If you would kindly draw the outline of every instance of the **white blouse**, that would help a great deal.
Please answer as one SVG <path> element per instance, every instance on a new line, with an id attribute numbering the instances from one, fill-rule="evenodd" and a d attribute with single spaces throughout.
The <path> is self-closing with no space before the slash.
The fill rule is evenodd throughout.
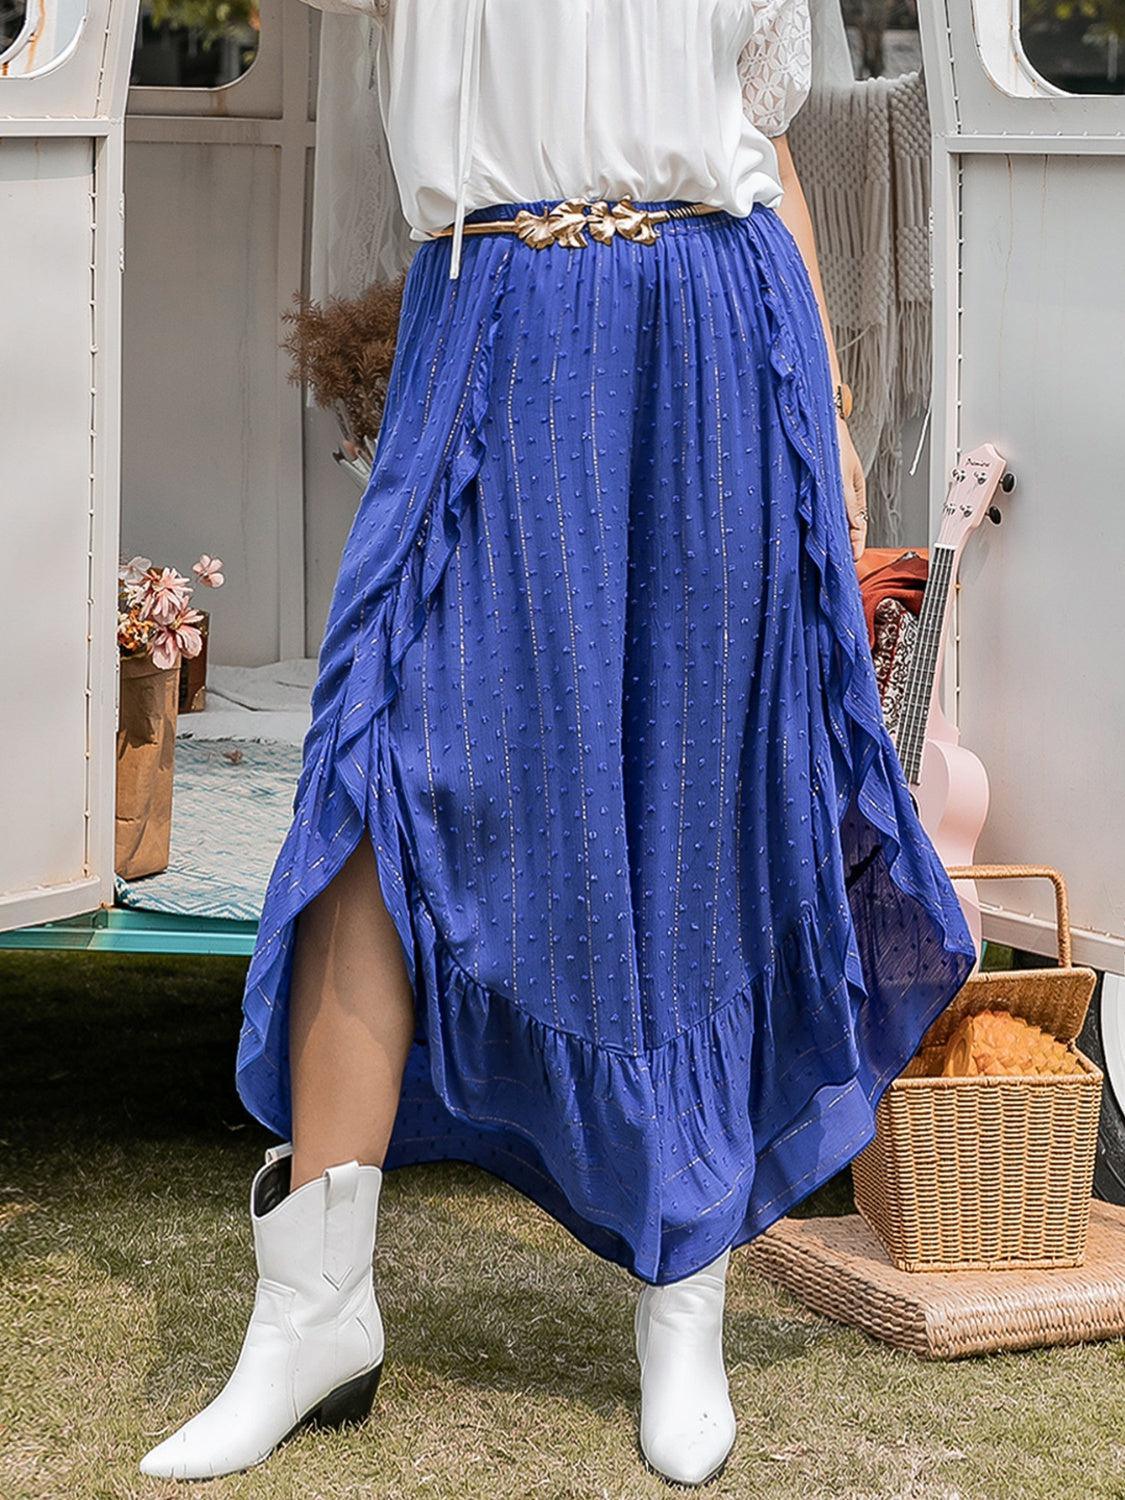
<path id="1" fill-rule="evenodd" d="M 379 98 L 387 141 L 404 213 L 416 240 L 453 224 L 452 276 L 458 272 L 464 214 L 499 203 L 568 199 L 685 200 L 714 205 L 742 217 L 758 200 L 775 207 L 783 196 L 773 138 L 783 133 L 811 89 L 810 0 L 307 0 L 322 9 L 365 11 L 379 25 Z"/>

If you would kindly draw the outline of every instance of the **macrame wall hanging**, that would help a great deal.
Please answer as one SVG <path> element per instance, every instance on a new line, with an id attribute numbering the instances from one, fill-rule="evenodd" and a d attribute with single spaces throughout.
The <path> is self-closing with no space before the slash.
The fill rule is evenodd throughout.
<path id="1" fill-rule="evenodd" d="M 811 95 L 789 127 L 789 142 L 813 222 L 819 262 L 843 376 L 853 389 L 854 408 L 849 427 L 867 475 L 870 545 L 895 546 L 905 543 L 899 505 L 903 424 L 926 410 L 930 398 L 932 335 L 929 235 L 931 136 L 924 77 L 916 70 L 894 78 L 855 80 L 838 0 L 812 0 L 813 68 Z"/>

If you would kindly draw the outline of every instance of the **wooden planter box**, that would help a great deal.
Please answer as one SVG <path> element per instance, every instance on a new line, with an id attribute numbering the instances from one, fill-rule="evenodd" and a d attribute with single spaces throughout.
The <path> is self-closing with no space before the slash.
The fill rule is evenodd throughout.
<path id="1" fill-rule="evenodd" d="M 206 682 L 209 634 L 209 611 L 200 611 L 202 617 L 198 624 L 202 640 L 202 649 L 196 657 L 183 657 L 179 668 L 178 713 L 183 714 L 203 711 L 206 703 Z"/>

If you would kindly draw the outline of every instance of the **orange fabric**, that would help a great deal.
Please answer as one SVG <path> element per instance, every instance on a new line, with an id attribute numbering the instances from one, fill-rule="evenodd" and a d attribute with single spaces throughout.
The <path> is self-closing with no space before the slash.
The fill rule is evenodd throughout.
<path id="1" fill-rule="evenodd" d="M 928 548 L 879 548 L 867 547 L 856 564 L 870 646 L 874 648 L 875 638 L 874 616 L 877 605 L 886 597 L 897 597 L 914 615 L 920 613 L 928 571 Z"/>

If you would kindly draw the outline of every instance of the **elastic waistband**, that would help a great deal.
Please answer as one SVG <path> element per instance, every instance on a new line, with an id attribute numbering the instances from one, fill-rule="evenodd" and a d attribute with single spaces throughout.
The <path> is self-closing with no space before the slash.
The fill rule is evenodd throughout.
<path id="1" fill-rule="evenodd" d="M 595 242 L 606 246 L 620 239 L 644 246 L 653 246 L 667 229 L 719 219 L 732 220 L 728 211 L 711 205 L 680 201 L 636 203 L 627 197 L 612 203 L 606 200 L 571 199 L 541 204 L 509 204 L 477 210 L 449 228 L 436 232 L 431 238 L 440 239 L 452 236 L 455 254 L 451 266 L 451 276 L 460 272 L 459 248 L 462 237 L 493 234 L 514 236 L 535 252 L 561 247 L 567 251 L 585 248 Z"/>
<path id="2" fill-rule="evenodd" d="M 588 209 L 596 200 L 592 198 L 572 200 L 561 200 L 556 198 L 522 202 L 502 203 L 474 210 L 465 217 L 465 224 L 469 224 L 497 220 L 510 220 L 525 212 L 536 215 L 542 215 L 562 206 L 564 202 L 583 202 Z M 635 208 L 645 212 L 661 212 L 683 211 L 699 206 L 688 200 L 641 200 L 627 198 L 623 200 L 607 199 L 611 208 L 616 201 L 631 202 Z M 725 211 L 713 210 L 718 214 Z"/>

